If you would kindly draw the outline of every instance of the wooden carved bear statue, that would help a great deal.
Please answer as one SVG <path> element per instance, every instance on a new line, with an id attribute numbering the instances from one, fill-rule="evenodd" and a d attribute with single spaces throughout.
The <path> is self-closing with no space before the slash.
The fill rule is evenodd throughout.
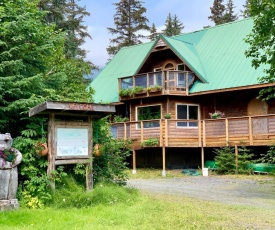
<path id="1" fill-rule="evenodd" d="M 19 208 L 19 204 L 17 198 L 16 200 L 16 196 L 18 185 L 18 171 L 17 166 L 22 160 L 22 154 L 16 149 L 12 147 L 12 139 L 10 133 L 0 134 L 0 211 L 16 209 Z"/>

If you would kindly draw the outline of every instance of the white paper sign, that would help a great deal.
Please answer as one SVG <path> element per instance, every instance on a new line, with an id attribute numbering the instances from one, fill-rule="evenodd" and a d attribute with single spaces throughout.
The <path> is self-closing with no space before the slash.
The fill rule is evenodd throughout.
<path id="1" fill-rule="evenodd" d="M 86 128 L 57 128 L 57 156 L 88 156 L 88 129 Z"/>

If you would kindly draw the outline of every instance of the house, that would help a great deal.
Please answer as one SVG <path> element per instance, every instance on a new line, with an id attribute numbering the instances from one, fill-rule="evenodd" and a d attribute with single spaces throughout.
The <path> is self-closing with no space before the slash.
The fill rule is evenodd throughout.
<path id="1" fill-rule="evenodd" d="M 183 168 L 198 167 L 203 167 L 206 159 L 213 159 L 212 148 L 230 145 L 236 147 L 243 145 L 255 148 L 272 144 L 275 137 L 275 110 L 274 101 L 265 102 L 257 98 L 260 89 L 270 86 L 270 84 L 260 84 L 258 78 L 263 76 L 263 66 L 255 70 L 251 65 L 251 59 L 245 57 L 244 53 L 248 46 L 244 41 L 245 36 L 251 32 L 253 25 L 252 19 L 242 20 L 172 37 L 159 36 L 155 41 L 124 48 L 119 51 L 91 84 L 95 91 L 94 102 L 115 103 L 117 116 L 128 117 L 129 121 L 112 124 L 112 132 L 115 138 L 131 138 L 133 142 L 132 164 L 134 173 L 137 167 L 162 167 L 164 176 L 167 167 L 179 167 Z M 210 117 L 210 113 L 220 112 L 225 116 Z"/>

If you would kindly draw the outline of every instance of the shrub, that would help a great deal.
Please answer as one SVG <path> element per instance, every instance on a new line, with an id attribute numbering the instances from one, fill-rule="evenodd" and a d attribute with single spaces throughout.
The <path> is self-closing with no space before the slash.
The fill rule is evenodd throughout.
<path id="1" fill-rule="evenodd" d="M 215 158 L 217 169 L 217 173 L 221 174 L 225 174 L 242 173 L 240 174 L 246 173 L 250 173 L 249 166 L 250 163 L 252 163 L 251 158 L 252 160 L 253 155 L 250 150 L 245 147 L 246 146 L 239 147 L 238 152 L 238 156 L 237 163 L 238 161 L 238 166 L 236 169 L 236 162 L 235 149 L 232 147 L 226 146 L 228 147 L 218 148 L 214 149 L 214 153 L 216 154 Z"/>
<path id="2" fill-rule="evenodd" d="M 261 154 L 261 158 L 258 161 L 258 162 L 263 163 L 275 164 L 275 145 L 271 145 L 270 147 L 269 145 L 269 148 L 266 154 Z"/>

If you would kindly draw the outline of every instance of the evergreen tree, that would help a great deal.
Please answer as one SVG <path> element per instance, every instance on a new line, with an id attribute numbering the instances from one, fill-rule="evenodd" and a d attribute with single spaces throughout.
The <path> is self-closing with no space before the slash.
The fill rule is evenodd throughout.
<path id="1" fill-rule="evenodd" d="M 223 23 L 224 21 L 225 6 L 223 4 L 223 0 L 214 0 L 213 5 L 214 6 L 210 7 L 211 12 L 211 16 L 208 17 L 208 19 L 209 19 L 215 23 L 215 25 L 218 25 Z"/>
<path id="2" fill-rule="evenodd" d="M 66 57 L 71 58 L 79 58 L 84 59 L 86 55 L 86 51 L 81 48 L 85 41 L 85 38 L 92 38 L 87 31 L 87 27 L 83 25 L 83 17 L 91 15 L 86 11 L 85 7 L 80 7 L 76 2 L 77 0 L 40 0 L 39 6 L 41 10 L 45 10 L 48 12 L 45 18 L 48 24 L 54 23 L 56 25 L 56 29 L 59 30 L 64 31 L 66 36 L 65 43 L 65 53 Z"/>
<path id="3" fill-rule="evenodd" d="M 149 38 L 151 41 L 155 40 L 158 36 L 157 30 L 155 24 L 153 23 L 151 28 L 150 29 L 150 33 Z"/>
<path id="4" fill-rule="evenodd" d="M 173 29 L 174 35 L 179 35 L 181 33 L 182 29 L 184 29 L 183 23 L 178 19 L 177 15 L 174 15 L 173 20 Z"/>
<path id="5" fill-rule="evenodd" d="M 231 22 L 236 20 L 238 19 L 237 14 L 234 14 L 234 8 L 235 8 L 234 4 L 232 0 L 228 0 L 225 7 L 225 13 L 223 17 L 223 23 Z"/>
<path id="6" fill-rule="evenodd" d="M 172 17 L 170 13 L 169 13 L 166 20 L 165 25 L 165 29 L 163 31 L 164 35 L 169 36 L 173 36 L 173 26 Z"/>
<path id="7" fill-rule="evenodd" d="M 184 27 L 182 22 L 178 19 L 177 15 L 174 15 L 172 19 L 170 12 L 166 20 L 165 27 L 166 27 L 163 31 L 165 36 L 174 36 L 180 34 L 182 30 Z"/>
<path id="8" fill-rule="evenodd" d="M 16 0 L 12 1 L 6 0 L 2 0 L 0 7 L 0 109 L 0 128 L 1 132 L 10 132 L 13 136 L 17 136 L 21 131 L 26 129 L 27 125 L 31 121 L 28 117 L 28 110 L 42 101 L 49 100 L 87 100 L 86 97 L 90 94 L 85 91 L 85 84 L 83 80 L 83 74 L 90 71 L 90 67 L 82 62 L 81 64 L 64 58 L 64 34 L 55 30 L 54 25 L 48 25 L 45 21 L 45 12 L 38 9 L 37 2 L 26 0 Z M 67 91 L 63 90 L 68 87 Z"/>
<path id="9" fill-rule="evenodd" d="M 245 5 L 243 5 L 244 9 L 245 10 L 241 10 L 242 15 L 245 19 L 246 18 L 250 17 L 250 11 L 249 7 L 250 3 L 250 0 L 246 0 L 245 3 Z"/>
<path id="10" fill-rule="evenodd" d="M 145 30 L 149 31 L 150 29 L 147 24 L 148 20 L 144 14 L 146 13 L 146 8 L 142 6 L 143 2 L 139 0 L 121 0 L 117 3 L 113 3 L 116 7 L 116 12 L 114 18 L 115 28 L 107 28 L 109 32 L 113 35 L 117 35 L 117 37 L 110 39 L 110 45 L 107 49 L 108 54 L 111 56 L 115 55 L 119 50 L 121 48 L 126 46 L 130 46 L 141 43 L 141 39 L 146 37 L 141 33 L 141 30 Z"/>

